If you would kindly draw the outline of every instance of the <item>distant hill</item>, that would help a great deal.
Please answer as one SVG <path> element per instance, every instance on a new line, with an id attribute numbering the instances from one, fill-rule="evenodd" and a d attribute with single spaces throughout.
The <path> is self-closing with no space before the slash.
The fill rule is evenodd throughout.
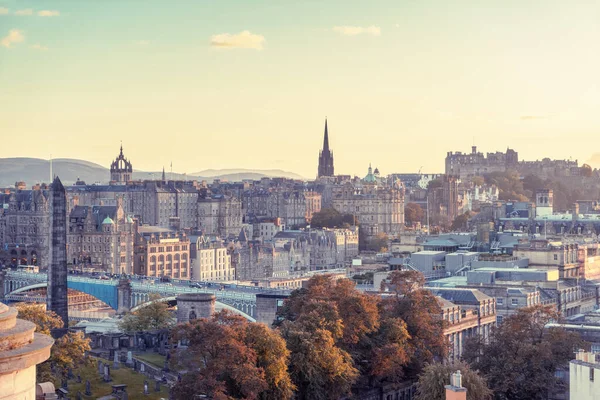
<path id="1" fill-rule="evenodd" d="M 18 181 L 24 181 L 28 187 L 41 182 L 48 182 L 50 178 L 50 161 L 41 159 L 20 157 L 18 158 L 0 158 L 0 187 L 7 187 L 12 186 Z M 79 159 L 53 159 L 53 173 L 58 175 L 66 186 L 76 182 L 78 178 L 88 184 L 99 183 L 106 184 L 109 179 L 109 169 L 98 164 Z M 225 170 L 207 170 L 191 174 L 167 173 L 167 178 L 172 179 L 205 180 L 210 181 L 217 179 L 232 181 L 240 181 L 246 179 L 258 180 L 263 177 L 283 177 L 295 179 L 303 179 L 300 175 L 281 170 L 224 169 Z M 134 170 L 133 179 L 160 179 L 163 171 L 151 172 Z"/>
<path id="2" fill-rule="evenodd" d="M 264 176 L 273 177 L 283 177 L 293 179 L 304 179 L 303 177 L 297 174 L 290 172 L 278 169 L 261 170 L 241 169 L 209 169 L 191 174 L 197 176 L 210 177 L 224 179 L 228 176 L 236 177 L 237 176 L 251 175 L 251 178 L 242 178 L 245 179 L 259 179 Z"/>

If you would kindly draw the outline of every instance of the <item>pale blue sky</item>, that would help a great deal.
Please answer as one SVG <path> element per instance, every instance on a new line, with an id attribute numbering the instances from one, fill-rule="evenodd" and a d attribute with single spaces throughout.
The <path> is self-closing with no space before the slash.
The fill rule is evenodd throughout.
<path id="1" fill-rule="evenodd" d="M 473 139 L 483 152 L 515 148 L 524 159 L 573 157 L 585 162 L 596 150 L 594 145 L 600 126 L 600 3 L 592 1 L 389 1 L 285 1 L 153 1 L 0 0 L 0 157 L 23 156 L 84 158 L 107 166 L 117 152 L 120 139 L 135 168 L 157 170 L 173 161 L 173 170 L 190 173 L 207 168 L 282 168 L 310 177 L 315 175 L 324 117 L 328 116 L 337 173 L 364 174 L 369 161 L 383 173 L 417 171 L 422 165 L 425 172 L 442 172 L 445 153 L 451 150 L 469 151 Z M 263 48 L 217 48 L 210 45 L 214 35 L 235 34 L 250 31 L 240 39 L 217 35 L 216 40 Z M 39 16 L 39 11 L 58 11 L 57 16 Z M 30 10 L 32 15 L 14 15 L 20 10 Z"/>

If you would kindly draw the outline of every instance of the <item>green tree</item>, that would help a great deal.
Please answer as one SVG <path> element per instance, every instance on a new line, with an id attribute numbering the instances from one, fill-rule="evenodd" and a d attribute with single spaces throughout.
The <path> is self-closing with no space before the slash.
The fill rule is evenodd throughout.
<path id="1" fill-rule="evenodd" d="M 289 352 L 284 341 L 276 331 L 271 330 L 262 324 L 249 323 L 242 317 L 224 311 L 214 315 L 211 319 L 198 319 L 186 324 L 180 324 L 173 328 L 172 337 L 175 342 L 180 341 L 187 343 L 185 350 L 175 351 L 172 360 L 173 367 L 179 370 L 187 371 L 173 389 L 174 398 L 191 398 L 200 393 L 214 399 L 256 399 L 273 400 L 280 399 L 287 400 L 292 397 L 294 388 L 287 370 Z"/>
<path id="2" fill-rule="evenodd" d="M 488 344 L 477 337 L 467 341 L 463 355 L 464 359 L 487 379 L 488 384 L 498 400 L 540 400 L 548 398 L 548 394 L 555 393 L 561 389 L 561 382 L 554 376 L 557 368 L 568 367 L 568 363 L 574 356 L 574 350 L 582 346 L 583 342 L 578 334 L 569 332 L 561 328 L 544 328 L 549 322 L 558 320 L 561 315 L 551 306 L 538 305 L 529 308 L 519 309 L 517 313 L 504 319 L 503 323 L 493 330 Z"/>
<path id="3" fill-rule="evenodd" d="M 428 184 L 427 190 L 433 190 L 437 188 L 441 188 L 443 186 L 443 182 L 441 178 L 438 178 L 431 180 Z"/>
<path id="4" fill-rule="evenodd" d="M 353 215 L 349 214 L 341 214 L 336 210 L 332 208 L 324 208 L 318 212 L 313 214 L 311 221 L 311 227 L 316 228 L 339 228 L 353 225 L 355 223 Z"/>
<path id="5" fill-rule="evenodd" d="M 168 329 L 174 325 L 174 319 L 172 314 L 168 309 L 168 304 L 164 302 L 160 301 L 161 296 L 157 294 L 151 294 L 150 297 L 149 304 L 134 312 L 126 314 L 118 323 L 119 328 L 126 332 L 138 332 L 152 330 Z"/>
<path id="6" fill-rule="evenodd" d="M 417 394 L 415 400 L 446 400 L 445 385 L 450 385 L 450 376 L 458 370 L 462 373 L 462 386 L 467 389 L 467 400 L 490 400 L 492 397 L 492 392 L 488 387 L 485 378 L 481 377 L 477 372 L 472 370 L 465 362 L 455 362 L 451 364 L 435 363 L 426 365 L 419 377 L 417 388 Z"/>
<path id="7" fill-rule="evenodd" d="M 378 233 L 375 237 L 371 238 L 366 241 L 366 246 L 365 250 L 370 251 L 380 252 L 384 252 L 388 250 L 389 239 L 387 234 L 383 233 Z"/>
<path id="8" fill-rule="evenodd" d="M 89 339 L 85 338 L 82 332 L 68 332 L 60 338 L 56 340 L 51 350 L 51 354 L 49 359 L 37 367 L 37 382 L 43 382 L 50 381 L 54 383 L 56 387 L 60 386 L 62 380 L 67 377 L 69 369 L 75 369 L 85 364 L 86 360 L 85 353 L 91 350 Z M 53 329 L 63 328 L 64 324 L 61 318 L 54 311 L 46 311 L 43 305 L 27 303 L 17 303 L 15 306 L 19 313 L 19 318 L 34 323 L 36 327 L 36 332 L 49 335 Z M 52 365 L 54 365 L 56 372 L 52 372 Z"/>
<path id="9" fill-rule="evenodd" d="M 416 223 L 422 222 L 425 214 L 423 210 L 420 205 L 411 202 L 411 203 L 406 204 L 404 211 L 405 219 L 405 223 L 407 226 L 411 226 Z"/>

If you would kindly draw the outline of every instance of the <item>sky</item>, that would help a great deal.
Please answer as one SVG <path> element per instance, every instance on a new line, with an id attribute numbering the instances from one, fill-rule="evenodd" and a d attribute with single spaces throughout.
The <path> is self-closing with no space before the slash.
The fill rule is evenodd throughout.
<path id="1" fill-rule="evenodd" d="M 514 148 L 522 159 L 556 158 L 600 161 L 600 150 L 594 146 L 600 126 L 600 1 L 520 0 L 338 0 L 192 0 L 188 1 L 122 0 L 0 0 L 0 157 L 79 158 L 108 166 L 118 153 L 120 142 L 136 170 L 160 170 L 172 162 L 174 172 L 191 173 L 210 168 L 284 169 L 311 178 L 315 176 L 326 116 L 336 173 L 364 175 L 370 162 L 384 174 L 399 172 L 442 172 L 447 151 L 469 151 L 474 143 L 483 153 Z"/>

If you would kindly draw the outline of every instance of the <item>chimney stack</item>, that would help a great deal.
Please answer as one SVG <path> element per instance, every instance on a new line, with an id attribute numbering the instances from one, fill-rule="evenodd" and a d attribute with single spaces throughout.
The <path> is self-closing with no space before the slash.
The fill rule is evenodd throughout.
<path id="1" fill-rule="evenodd" d="M 462 387 L 462 373 L 458 370 L 450 376 L 450 385 L 445 385 L 446 393 L 446 400 L 467 400 L 467 392 L 466 388 Z"/>

